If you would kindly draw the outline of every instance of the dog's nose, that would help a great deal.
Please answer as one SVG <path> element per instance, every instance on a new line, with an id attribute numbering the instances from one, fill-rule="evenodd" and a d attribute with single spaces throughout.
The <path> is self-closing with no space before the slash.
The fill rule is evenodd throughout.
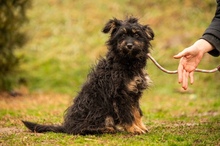
<path id="1" fill-rule="evenodd" d="M 134 43 L 127 43 L 127 48 L 130 49 L 132 48 L 133 44 Z"/>

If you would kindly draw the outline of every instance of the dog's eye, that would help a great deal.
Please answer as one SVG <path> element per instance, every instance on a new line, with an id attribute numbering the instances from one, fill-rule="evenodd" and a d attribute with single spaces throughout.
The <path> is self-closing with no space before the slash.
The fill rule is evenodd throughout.
<path id="1" fill-rule="evenodd" d="M 134 37 L 137 38 L 139 37 L 139 34 L 135 33 L 137 34 L 134 34 Z"/>
<path id="2" fill-rule="evenodd" d="M 124 39 L 126 36 L 125 34 L 122 34 L 121 37 L 122 38 Z"/>

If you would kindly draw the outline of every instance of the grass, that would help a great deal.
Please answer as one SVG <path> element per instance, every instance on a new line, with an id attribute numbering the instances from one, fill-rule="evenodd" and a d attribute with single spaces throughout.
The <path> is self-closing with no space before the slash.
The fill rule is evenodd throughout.
<path id="1" fill-rule="evenodd" d="M 104 55 L 106 51 L 105 42 L 109 37 L 101 32 L 102 28 L 107 21 L 113 17 L 122 19 L 127 15 L 137 16 L 142 23 L 150 24 L 155 33 L 155 39 L 152 43 L 152 54 L 161 65 L 170 70 L 175 70 L 178 64 L 178 60 L 174 60 L 172 56 L 191 44 L 200 37 L 212 19 L 215 9 L 215 1 L 211 0 L 206 0 L 202 1 L 196 0 L 192 2 L 191 0 L 180 1 L 172 0 L 168 1 L 158 0 L 148 2 L 139 0 L 135 1 L 125 0 L 115 1 L 98 0 L 92 1 L 51 0 L 47 1 L 33 1 L 32 7 L 28 12 L 29 22 L 23 29 L 28 35 L 30 39 L 24 48 L 17 51 L 17 55 L 24 55 L 24 59 L 20 66 L 21 71 L 15 77 L 24 81 L 27 86 L 19 85 L 14 88 L 24 95 L 16 97 L 9 97 L 5 94 L 1 92 L 0 99 L 0 145 L 185 145 L 220 145 L 220 96 L 219 92 L 220 84 L 220 73 L 208 74 L 195 73 L 195 83 L 189 87 L 188 91 L 182 91 L 177 81 L 177 75 L 169 75 L 162 72 L 155 67 L 152 62 L 148 62 L 147 70 L 153 82 L 151 88 L 145 92 L 141 101 L 141 105 L 144 115 L 143 120 L 151 132 L 143 135 L 132 135 L 125 133 L 85 136 L 76 136 L 50 133 L 44 134 L 31 133 L 22 125 L 21 120 L 29 120 L 41 123 L 61 123 L 64 111 L 71 103 L 73 98 L 80 89 L 81 84 L 84 82 L 91 66 L 96 62 L 99 57 Z M 220 63 L 220 58 L 214 58 L 207 54 L 202 61 L 199 68 L 210 69 L 215 67 Z"/>
<path id="2" fill-rule="evenodd" d="M 1 109 L 0 113 L 1 117 L 1 125 L 5 125 L 0 129 L 1 138 L 0 143 L 3 145 L 218 145 L 220 141 L 219 137 L 220 123 L 219 108 L 215 105 L 220 103 L 215 98 L 211 99 L 201 98 L 203 99 L 193 99 L 187 96 L 171 97 L 166 96 L 162 97 L 146 98 L 148 97 L 143 98 L 141 104 L 144 114 L 144 122 L 151 132 L 143 135 L 133 135 L 125 133 L 99 135 L 77 136 L 51 133 L 43 134 L 31 133 L 23 126 L 20 120 L 26 120 L 26 119 L 41 123 L 55 123 L 57 124 L 62 122 L 63 111 L 64 111 L 71 101 L 71 97 L 66 95 L 40 94 L 31 95 L 31 96 L 12 98 L 1 98 Z"/>

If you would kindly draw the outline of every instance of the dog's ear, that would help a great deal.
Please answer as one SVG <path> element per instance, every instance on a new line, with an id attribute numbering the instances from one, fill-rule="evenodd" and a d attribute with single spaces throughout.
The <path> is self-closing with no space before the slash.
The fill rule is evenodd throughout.
<path id="1" fill-rule="evenodd" d="M 145 25 L 144 24 L 143 29 L 147 35 L 147 36 L 149 40 L 153 40 L 154 38 L 154 33 L 152 29 L 147 25 Z"/>
<path id="2" fill-rule="evenodd" d="M 115 31 L 117 27 L 121 26 L 121 21 L 115 18 L 114 19 L 110 19 L 106 24 L 102 31 L 104 33 L 109 33 L 111 30 L 111 34 L 113 34 Z"/>

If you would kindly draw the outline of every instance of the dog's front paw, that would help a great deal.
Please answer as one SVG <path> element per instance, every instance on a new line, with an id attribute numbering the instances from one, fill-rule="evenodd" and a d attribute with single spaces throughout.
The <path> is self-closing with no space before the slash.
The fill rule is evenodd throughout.
<path id="1" fill-rule="evenodd" d="M 142 84 L 143 83 L 143 79 L 140 77 L 138 76 L 134 78 L 135 83 L 138 85 Z"/>
<path id="2" fill-rule="evenodd" d="M 147 83 L 145 79 L 146 78 L 140 78 L 142 77 L 139 76 L 135 77 L 135 80 L 134 78 L 137 88 L 139 91 L 147 88 Z"/>
<path id="3" fill-rule="evenodd" d="M 139 76 L 135 76 L 137 77 L 134 77 L 134 79 L 130 81 L 127 85 L 127 89 L 132 92 L 137 93 L 141 92 L 142 90 L 147 88 L 147 84 L 146 79 Z"/>
<path id="4" fill-rule="evenodd" d="M 128 91 L 136 93 L 140 92 L 139 91 L 137 87 L 137 81 L 135 80 L 130 81 L 127 85 L 127 87 Z"/>
<path id="5" fill-rule="evenodd" d="M 134 123 L 131 125 L 125 125 L 124 127 L 127 132 L 134 134 L 145 134 L 147 132 L 147 128 L 146 130 L 140 128 L 135 124 Z"/>

